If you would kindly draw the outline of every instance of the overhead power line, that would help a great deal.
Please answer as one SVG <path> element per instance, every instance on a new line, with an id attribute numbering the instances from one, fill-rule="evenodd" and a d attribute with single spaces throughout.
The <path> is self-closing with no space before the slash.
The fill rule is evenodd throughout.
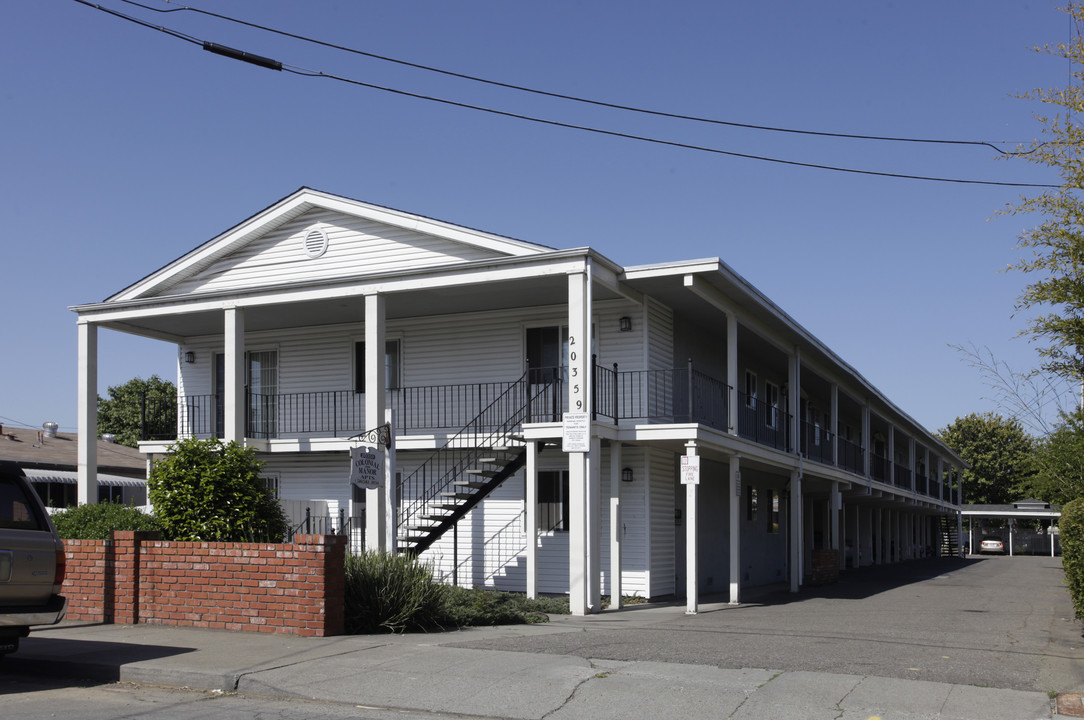
<path id="1" fill-rule="evenodd" d="M 897 142 L 974 146 L 988 147 L 1001 154 L 1010 154 L 991 141 L 940 139 L 885 136 L 776 127 L 648 109 L 523 86 L 467 74 L 378 54 L 321 40 L 187 5 L 168 9 L 156 8 L 134 0 L 122 0 L 122 2 L 156 12 L 167 13 L 188 11 L 320 46 L 403 66 L 502 88 L 579 103 L 666 118 L 755 130 L 803 135 L 848 139 Z M 160 0 L 167 4 L 176 4 L 171 0 Z"/>
<path id="2" fill-rule="evenodd" d="M 1059 186 L 1047 184 L 976 180 L 875 171 L 796 161 L 725 150 L 687 143 L 661 139 L 547 119 L 403 90 L 291 65 L 199 39 L 185 33 L 151 23 L 86 0 L 73 1 L 199 46 L 211 52 L 276 70 L 281 70 L 305 77 L 323 78 L 403 96 L 535 123 L 667 146 L 765 162 L 852 174 L 958 184 L 1011 187 L 1054 188 Z M 980 142 L 943 141 L 967 144 L 989 144 Z M 132 0 L 122 0 L 131 4 L 147 7 Z M 178 8 L 174 12 L 187 8 Z"/>

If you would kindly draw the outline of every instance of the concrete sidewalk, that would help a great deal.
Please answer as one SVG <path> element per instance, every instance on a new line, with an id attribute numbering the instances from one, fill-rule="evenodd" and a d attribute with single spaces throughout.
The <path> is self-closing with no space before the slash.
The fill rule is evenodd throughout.
<path id="1" fill-rule="evenodd" d="M 471 629 L 445 633 L 317 638 L 202 630 L 152 625 L 65 625 L 35 630 L 16 653 L 0 661 L 2 670 L 28 674 L 156 684 L 259 695 L 306 698 L 354 705 L 495 718 L 649 718 L 656 720 L 703 718 L 835 718 L 866 720 L 871 717 L 1006 720 L 1052 718 L 1052 702 L 1046 693 L 883 677 L 760 668 L 724 669 L 716 666 L 648 661 L 597 660 L 574 656 L 452 646 L 511 640 L 527 644 L 566 633 L 585 633 L 596 618 L 565 618 L 543 625 Z M 624 623 L 651 625 L 675 612 L 672 608 L 612 614 Z"/>

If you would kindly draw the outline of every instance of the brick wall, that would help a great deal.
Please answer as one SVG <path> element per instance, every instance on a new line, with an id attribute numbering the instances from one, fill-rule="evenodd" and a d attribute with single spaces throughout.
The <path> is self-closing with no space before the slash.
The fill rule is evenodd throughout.
<path id="1" fill-rule="evenodd" d="M 344 564 L 346 541 L 344 536 L 298 535 L 292 544 L 193 542 L 167 542 L 158 539 L 157 533 L 117 531 L 109 541 L 66 540 L 67 570 L 63 593 L 69 598 L 68 619 L 100 622 L 149 623 L 320 636 L 342 634 L 344 625 Z"/>
<path id="2" fill-rule="evenodd" d="M 812 551 L 812 585 L 820 585 L 838 582 L 840 573 L 839 562 L 839 550 L 819 549 Z"/>

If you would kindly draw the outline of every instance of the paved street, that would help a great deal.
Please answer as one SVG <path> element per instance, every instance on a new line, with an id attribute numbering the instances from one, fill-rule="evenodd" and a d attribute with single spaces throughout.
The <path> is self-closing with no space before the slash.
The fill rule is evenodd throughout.
<path id="1" fill-rule="evenodd" d="M 573 622 L 575 632 L 558 632 L 566 620 L 558 618 L 542 631 L 479 642 L 456 643 L 463 647 L 574 655 L 580 657 L 712 665 L 724 668 L 776 668 L 789 671 L 817 671 L 1040 691 L 1084 689 L 1084 652 L 1080 625 L 1074 622 L 1059 558 L 982 556 L 966 560 L 938 559 L 846 573 L 839 584 L 803 590 L 796 596 L 780 591 L 741 606 L 705 603 L 696 617 L 683 614 L 683 603 L 669 613 L 653 612 L 650 622 L 636 617 L 638 608 L 619 614 L 606 613 Z"/>
<path id="2" fill-rule="evenodd" d="M 687 720 L 691 718 L 880 720 L 1050 720 L 1052 693 L 1084 692 L 1080 625 L 1074 622 L 1058 559 L 989 557 L 966 560 L 929 560 L 847 573 L 839 584 L 791 593 L 752 593 L 741 606 L 704 602 L 700 615 L 686 616 L 683 603 L 655 604 L 586 617 L 555 617 L 551 623 L 421 634 L 310 638 L 147 625 L 66 624 L 36 631 L 0 667 L 5 717 L 172 718 L 281 716 L 285 717 L 444 718 Z M 84 687 L 87 679 L 122 683 Z"/>

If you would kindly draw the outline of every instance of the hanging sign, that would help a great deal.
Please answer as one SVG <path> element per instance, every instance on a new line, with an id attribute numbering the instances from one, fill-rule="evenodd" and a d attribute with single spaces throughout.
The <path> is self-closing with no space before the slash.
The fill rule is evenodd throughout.
<path id="1" fill-rule="evenodd" d="M 562 451 L 567 452 L 590 452 L 591 439 L 590 434 L 590 413 L 579 413 L 569 412 L 563 414 L 563 438 Z"/>
<path id="2" fill-rule="evenodd" d="M 384 476 L 384 450 L 379 447 L 359 446 L 350 449 L 350 472 L 349 479 L 351 484 L 362 489 L 375 489 L 383 486 Z"/>
<path id="3" fill-rule="evenodd" d="M 681 458 L 680 470 L 681 484 L 690 485 L 698 485 L 700 482 L 700 456 L 692 455 L 683 455 Z"/>

